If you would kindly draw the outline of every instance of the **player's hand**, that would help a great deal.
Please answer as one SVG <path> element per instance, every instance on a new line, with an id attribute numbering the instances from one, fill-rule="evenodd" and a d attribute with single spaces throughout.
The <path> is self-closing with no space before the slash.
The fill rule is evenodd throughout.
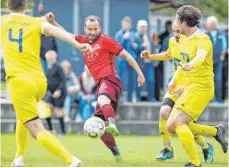
<path id="1" fill-rule="evenodd" d="M 45 15 L 45 19 L 50 23 L 53 23 L 55 20 L 55 15 L 51 12 L 50 12 Z"/>
<path id="2" fill-rule="evenodd" d="M 142 59 L 149 59 L 150 55 L 150 52 L 147 50 L 143 50 L 145 51 L 142 51 L 140 55 Z"/>
<path id="3" fill-rule="evenodd" d="M 173 93 L 173 95 L 176 99 L 177 98 L 181 95 L 184 90 L 184 86 L 180 86 L 182 87 L 178 87 Z"/>
<path id="4" fill-rule="evenodd" d="M 174 89 L 176 82 L 173 78 L 169 83 L 168 86 L 168 90 L 171 94 L 173 89 Z"/>
<path id="5" fill-rule="evenodd" d="M 80 44 L 80 48 L 79 46 L 80 51 L 84 53 L 88 52 L 92 52 L 93 50 L 93 49 L 90 44 L 84 43 L 85 44 Z"/>
<path id="6" fill-rule="evenodd" d="M 57 90 L 53 93 L 52 97 L 55 99 L 59 98 L 61 95 L 61 90 Z"/>
<path id="7" fill-rule="evenodd" d="M 138 87 L 139 87 L 143 86 L 145 82 L 145 78 L 144 75 L 139 75 L 137 79 L 138 83 Z"/>
<path id="8" fill-rule="evenodd" d="M 181 65 L 183 70 L 188 71 L 192 70 L 192 66 L 188 63 L 184 64 Z"/>

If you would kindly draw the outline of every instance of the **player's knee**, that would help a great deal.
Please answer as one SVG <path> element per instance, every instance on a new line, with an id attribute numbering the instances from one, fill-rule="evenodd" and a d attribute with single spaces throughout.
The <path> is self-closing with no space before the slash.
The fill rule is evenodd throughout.
<path id="1" fill-rule="evenodd" d="M 171 111 L 171 107 L 167 106 L 162 106 L 160 110 L 160 120 L 167 120 L 169 117 Z"/>
<path id="2" fill-rule="evenodd" d="M 171 122 L 167 122 L 166 129 L 167 127 L 168 132 L 173 133 L 175 133 L 175 129 L 173 125 L 173 124 L 172 120 Z"/>
<path id="3" fill-rule="evenodd" d="M 38 134 L 40 133 L 40 131 L 44 130 L 44 127 L 40 119 L 34 119 L 36 120 L 32 120 L 30 121 L 25 123 L 25 127 L 29 130 L 32 136 L 32 137 L 36 139 Z"/>
<path id="4" fill-rule="evenodd" d="M 110 104 L 110 100 L 107 96 L 103 95 L 99 95 L 97 102 L 101 109 L 105 104 Z"/>

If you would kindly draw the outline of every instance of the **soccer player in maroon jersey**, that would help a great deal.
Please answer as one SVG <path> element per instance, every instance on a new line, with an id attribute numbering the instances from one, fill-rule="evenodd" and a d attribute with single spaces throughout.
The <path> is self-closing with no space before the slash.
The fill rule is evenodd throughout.
<path id="1" fill-rule="evenodd" d="M 105 145 L 111 150 L 117 161 L 122 160 L 120 153 L 115 142 L 114 136 L 120 135 L 115 123 L 115 119 L 114 118 L 116 109 L 118 105 L 119 99 L 121 94 L 122 86 L 120 79 L 117 75 L 115 67 L 115 56 L 118 55 L 126 59 L 130 66 L 132 66 L 136 72 L 138 76 L 137 80 L 138 82 L 138 86 L 140 87 L 144 85 L 145 79 L 141 70 L 136 62 L 130 54 L 116 41 L 112 38 L 108 36 L 101 34 L 101 23 L 100 19 L 96 16 L 91 15 L 86 18 L 85 21 L 84 29 L 86 36 L 78 35 L 71 35 L 80 43 L 88 43 L 92 46 L 93 50 L 92 52 L 84 53 L 84 60 L 86 64 L 98 87 L 97 90 L 97 104 L 96 109 L 95 116 L 99 117 L 108 122 L 105 134 L 101 138 Z M 55 20 L 54 14 L 50 13 L 46 15 L 47 20 L 52 24 L 56 26 L 61 27 Z"/>

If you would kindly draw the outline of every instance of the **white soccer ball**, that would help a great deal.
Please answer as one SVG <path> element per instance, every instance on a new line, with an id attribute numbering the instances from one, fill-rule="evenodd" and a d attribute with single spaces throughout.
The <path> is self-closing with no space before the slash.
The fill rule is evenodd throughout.
<path id="1" fill-rule="evenodd" d="M 92 138 L 97 138 L 103 135 L 105 131 L 105 124 L 103 120 L 98 117 L 93 117 L 89 119 L 84 123 L 84 130 L 85 134 Z"/>

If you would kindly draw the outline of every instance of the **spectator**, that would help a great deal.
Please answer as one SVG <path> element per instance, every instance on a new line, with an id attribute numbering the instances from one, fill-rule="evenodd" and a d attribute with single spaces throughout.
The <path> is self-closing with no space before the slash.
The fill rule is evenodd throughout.
<path id="1" fill-rule="evenodd" d="M 66 134 L 65 130 L 65 126 L 63 116 L 63 108 L 66 95 L 65 81 L 65 77 L 62 69 L 57 63 L 57 53 L 53 50 L 49 50 L 45 55 L 48 65 L 47 75 L 48 85 L 47 93 L 45 99 L 43 100 L 51 106 L 49 107 L 54 107 L 55 114 L 60 123 L 62 134 L 60 135 L 64 135 Z M 48 124 L 50 132 L 51 131 L 53 131 L 51 120 L 51 117 L 50 117 L 46 119 L 46 120 Z"/>
<path id="2" fill-rule="evenodd" d="M 162 88 L 163 90 L 163 62 L 161 61 L 159 61 L 155 68 L 155 96 L 156 100 L 160 100 L 160 92 Z M 170 35 L 172 31 L 172 22 L 170 21 L 166 21 L 165 25 L 166 31 L 159 35 L 159 43 L 161 46 L 161 48 L 160 53 L 162 50 L 163 49 L 167 47 L 164 45 L 168 45 L 168 44 L 164 42 L 164 39 Z"/>
<path id="3" fill-rule="evenodd" d="M 225 60 L 223 62 L 223 80 L 222 85 L 223 83 L 222 88 L 222 96 L 223 100 L 226 100 L 228 97 L 228 29 L 226 29 L 225 33 L 227 44 L 227 51 L 225 56 Z"/>
<path id="4" fill-rule="evenodd" d="M 213 46 L 213 62 L 214 62 L 213 66 L 214 72 L 215 90 L 215 100 L 220 103 L 222 103 L 224 102 L 222 98 L 222 82 L 223 62 L 225 58 L 227 47 L 225 35 L 218 30 L 218 20 L 215 16 L 211 16 L 207 18 L 207 26 L 209 31 L 206 33 L 210 36 Z"/>
<path id="5" fill-rule="evenodd" d="M 3 55 L 2 50 L 0 45 L 0 52 L 1 66 L 1 81 L 5 82 L 5 75 L 6 75 L 4 66 Z"/>
<path id="6" fill-rule="evenodd" d="M 80 83 L 81 89 L 79 101 L 79 106 L 78 111 L 80 116 L 82 120 L 86 120 L 91 117 L 94 113 L 94 110 L 96 102 L 96 97 L 95 92 L 96 86 L 95 82 L 90 73 L 87 67 L 88 66 L 85 66 L 84 71 L 80 77 Z"/>
<path id="7" fill-rule="evenodd" d="M 64 111 L 65 121 L 70 121 L 71 119 L 71 107 L 75 100 L 76 100 L 78 93 L 80 90 L 80 85 L 78 79 L 75 74 L 72 70 L 72 67 L 70 62 L 66 60 L 64 60 L 61 64 L 61 66 L 64 72 L 66 80 L 66 87 L 67 95 L 65 99 L 64 106 Z"/>
<path id="8" fill-rule="evenodd" d="M 147 76 L 146 81 L 148 93 L 148 101 L 154 102 L 155 100 L 154 94 L 155 84 L 155 74 L 153 62 L 148 60 L 143 60 L 143 65 L 142 65 L 144 70 L 143 71 L 145 76 Z M 139 20 L 137 24 L 137 31 L 136 36 L 140 39 L 141 45 L 140 43 L 141 49 L 138 53 L 139 58 L 140 58 L 140 54 L 142 50 L 147 50 L 152 52 L 152 46 L 151 42 L 147 33 L 148 33 L 148 25 L 147 21 L 143 20 Z M 137 97 L 140 97 L 140 88 L 138 88 Z"/>
<path id="9" fill-rule="evenodd" d="M 115 38 L 134 58 L 136 61 L 139 57 L 137 55 L 137 51 L 139 51 L 141 47 L 140 44 L 140 39 L 136 37 L 135 33 L 132 30 L 131 32 L 132 23 L 132 19 L 129 17 L 127 16 L 123 18 L 121 22 L 121 26 L 122 28 L 116 33 Z M 123 84 L 125 90 L 127 87 L 128 93 L 128 101 L 132 101 L 134 100 L 133 96 L 137 96 L 132 94 L 135 92 L 136 93 L 137 88 L 137 84 L 135 78 L 136 75 L 133 69 L 128 65 L 126 60 L 124 58 L 118 57 L 118 68 L 119 72 L 118 73 L 120 77 Z M 128 75 L 125 74 L 126 70 Z M 140 99 L 139 97 L 136 99 Z M 128 81 L 125 80 L 128 79 Z"/>
<path id="10" fill-rule="evenodd" d="M 50 36 L 47 36 L 42 34 L 41 37 L 41 44 L 40 55 L 40 59 L 44 73 L 45 73 L 46 76 L 47 72 L 47 62 L 45 56 L 46 52 L 50 51 L 48 50 L 53 50 L 57 52 L 57 45 L 54 37 Z"/>

